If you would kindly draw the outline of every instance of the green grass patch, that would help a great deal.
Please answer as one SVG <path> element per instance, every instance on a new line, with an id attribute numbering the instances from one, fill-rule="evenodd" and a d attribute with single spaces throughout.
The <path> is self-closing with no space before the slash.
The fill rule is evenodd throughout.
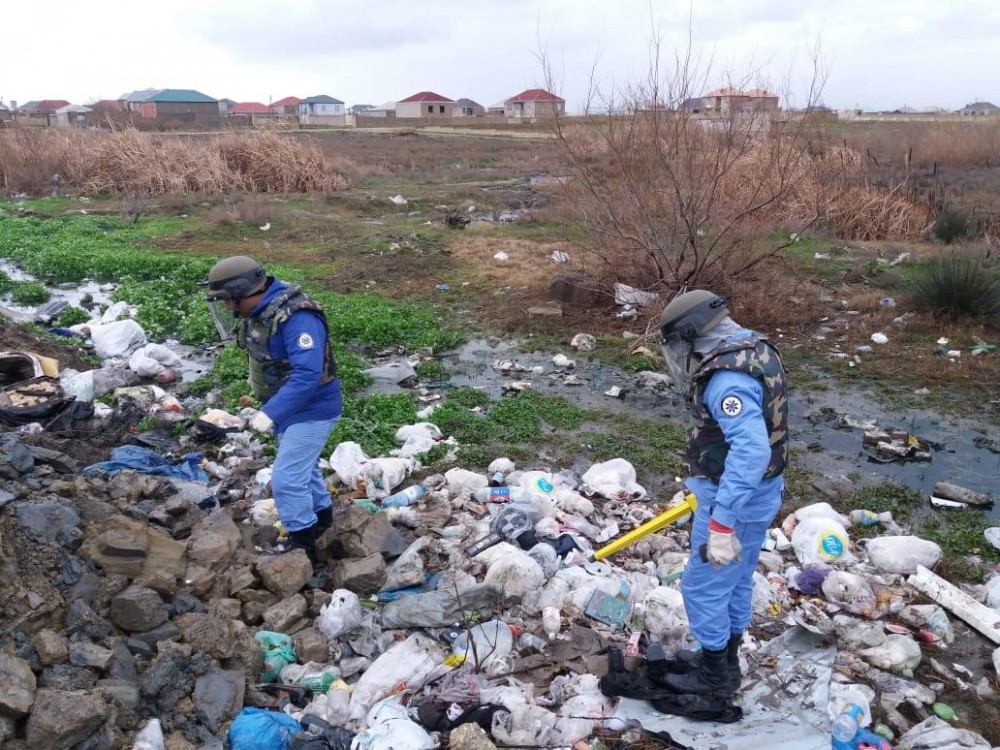
<path id="1" fill-rule="evenodd" d="M 686 444 L 686 430 L 661 420 L 650 420 L 624 415 L 605 414 L 600 419 L 602 429 L 585 431 L 565 438 L 561 441 L 561 446 L 572 455 L 583 453 L 597 461 L 604 461 L 618 457 L 623 458 L 631 463 L 639 473 L 649 473 L 674 476 L 683 475 L 685 470 L 681 455 Z"/>
<path id="2" fill-rule="evenodd" d="M 472 388 L 456 388 L 448 393 L 449 404 L 456 404 L 471 409 L 484 406 L 489 403 L 491 399 L 486 392 Z"/>
<path id="3" fill-rule="evenodd" d="M 375 394 L 363 399 L 345 399 L 343 413 L 326 446 L 327 455 L 341 442 L 350 441 L 358 443 L 368 455 L 373 457 L 386 454 L 397 446 L 394 437 L 397 430 L 402 426 L 415 423 L 417 419 L 416 413 L 417 409 L 412 397 L 406 393 L 389 395 Z"/>
<path id="4" fill-rule="evenodd" d="M 72 326 L 88 322 L 92 315 L 86 310 L 77 306 L 71 306 L 61 313 L 54 323 L 58 326 L 66 328 Z"/>
<path id="5" fill-rule="evenodd" d="M 35 306 L 43 304 L 49 300 L 50 294 L 43 284 L 36 282 L 15 282 L 11 292 L 11 299 L 15 304 L 23 306 Z"/>
<path id="6" fill-rule="evenodd" d="M 936 543 L 942 548 L 943 554 L 940 573 L 951 580 L 961 580 L 976 583 L 983 583 L 991 566 L 1000 561 L 1000 552 L 984 539 L 984 530 L 995 525 L 995 521 L 981 511 L 973 509 L 958 509 L 953 512 L 935 512 L 919 518 L 919 523 L 915 524 L 918 535 Z M 970 555 L 979 558 L 979 562 L 969 560 Z"/>
<path id="7" fill-rule="evenodd" d="M 421 362 L 416 365 L 415 370 L 420 379 L 425 380 L 439 380 L 447 378 L 447 371 L 443 364 L 437 360 L 429 359 Z"/>

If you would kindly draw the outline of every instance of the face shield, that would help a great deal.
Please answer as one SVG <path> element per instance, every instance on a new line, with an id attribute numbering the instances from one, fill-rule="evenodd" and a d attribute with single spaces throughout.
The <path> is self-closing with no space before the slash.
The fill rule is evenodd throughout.
<path id="1" fill-rule="evenodd" d="M 222 290 L 215 292 L 209 292 L 206 296 L 206 302 L 221 339 L 227 341 L 233 338 L 240 319 L 235 311 L 236 303 L 232 302 L 228 294 Z"/>
<path id="2" fill-rule="evenodd" d="M 667 336 L 661 344 L 661 349 L 674 390 L 684 391 L 687 387 L 689 378 L 689 368 L 691 353 L 691 344 L 683 340 L 679 334 L 674 333 Z"/>

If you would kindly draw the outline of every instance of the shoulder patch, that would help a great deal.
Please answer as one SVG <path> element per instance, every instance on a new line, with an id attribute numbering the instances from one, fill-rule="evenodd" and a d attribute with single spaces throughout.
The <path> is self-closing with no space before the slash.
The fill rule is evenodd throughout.
<path id="1" fill-rule="evenodd" d="M 314 340 L 312 336 L 308 333 L 302 332 L 298 338 L 297 343 L 299 348 L 305 350 L 311 349 L 314 344 Z"/>
<path id="2" fill-rule="evenodd" d="M 724 397 L 723 398 L 720 405 L 722 412 L 729 417 L 735 417 L 741 414 L 743 410 L 743 404 L 741 400 L 738 396 L 730 394 Z"/>

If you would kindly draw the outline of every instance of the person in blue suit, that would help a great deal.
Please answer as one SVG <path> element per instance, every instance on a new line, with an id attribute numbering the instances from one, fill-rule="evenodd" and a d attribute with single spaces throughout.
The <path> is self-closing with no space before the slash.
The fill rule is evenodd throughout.
<path id="1" fill-rule="evenodd" d="M 249 424 L 257 432 L 274 431 L 279 441 L 272 473 L 271 485 L 279 516 L 288 533 L 291 546 L 304 549 L 314 562 L 316 538 L 332 525 L 332 502 L 318 465 L 319 455 L 342 413 L 342 395 L 324 310 L 298 287 L 269 276 L 255 260 L 246 256 L 234 256 L 216 263 L 208 274 L 206 299 L 221 336 L 225 339 L 235 337 L 237 344 L 248 351 L 251 391 L 264 404 Z"/>
<path id="2" fill-rule="evenodd" d="M 692 420 L 685 458 L 690 473 L 685 483 L 698 502 L 691 529 L 691 554 L 681 582 L 685 606 L 693 636 L 702 646 L 692 659 L 678 661 L 680 673 L 668 675 L 666 685 L 679 693 L 730 697 L 741 684 L 739 649 L 743 633 L 750 623 L 753 574 L 766 533 L 781 507 L 788 442 L 787 378 L 777 349 L 761 334 L 741 327 L 730 318 L 726 300 L 708 290 L 694 290 L 675 297 L 661 314 L 662 352 L 674 386 L 685 393 Z"/>

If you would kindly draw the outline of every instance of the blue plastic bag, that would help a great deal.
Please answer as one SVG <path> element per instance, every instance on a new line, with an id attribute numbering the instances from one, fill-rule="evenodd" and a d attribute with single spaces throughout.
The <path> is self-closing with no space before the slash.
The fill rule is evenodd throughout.
<path id="1" fill-rule="evenodd" d="M 287 750 L 294 735 L 303 731 L 301 724 L 285 713 L 254 707 L 246 707 L 237 715 L 229 729 L 228 737 L 231 750 Z"/>
<path id="2" fill-rule="evenodd" d="M 125 445 L 113 448 L 110 460 L 86 467 L 83 471 L 83 476 L 92 476 L 102 471 L 112 476 L 124 470 L 134 470 L 144 474 L 164 476 L 207 483 L 209 475 L 198 466 L 203 457 L 201 453 L 188 453 L 179 462 L 173 463 L 154 451 L 140 446 Z"/>

